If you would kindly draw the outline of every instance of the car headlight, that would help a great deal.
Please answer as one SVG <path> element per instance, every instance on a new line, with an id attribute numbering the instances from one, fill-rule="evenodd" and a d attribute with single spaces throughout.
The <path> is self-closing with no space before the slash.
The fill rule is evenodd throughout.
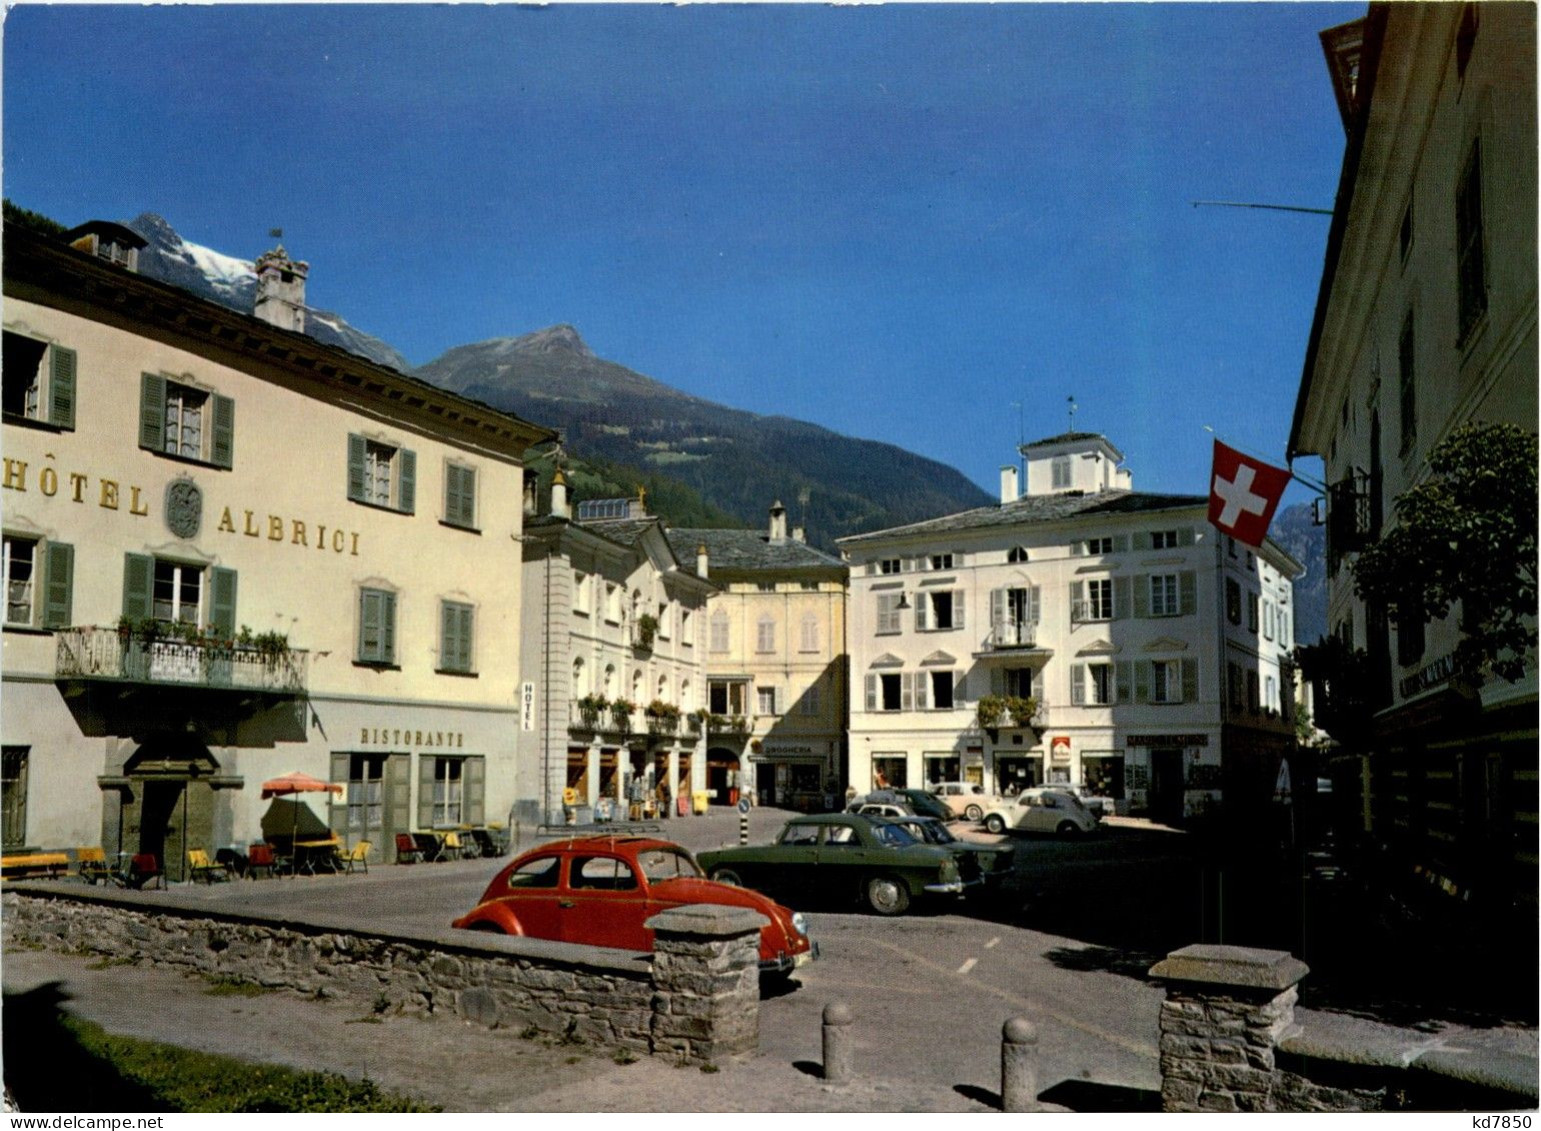
<path id="1" fill-rule="evenodd" d="M 942 864 L 940 871 L 941 878 L 943 882 L 951 882 L 957 880 L 959 875 L 959 871 L 956 862 L 951 859 L 947 859 Z"/>
<path id="2" fill-rule="evenodd" d="M 791 924 L 793 929 L 800 935 L 806 937 L 808 933 L 807 930 L 806 917 L 800 912 L 794 912 L 791 917 Z"/>

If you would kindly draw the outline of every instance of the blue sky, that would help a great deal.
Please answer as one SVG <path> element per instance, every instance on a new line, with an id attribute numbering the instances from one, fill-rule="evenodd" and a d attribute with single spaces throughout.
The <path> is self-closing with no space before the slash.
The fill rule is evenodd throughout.
<path id="1" fill-rule="evenodd" d="M 1327 216 L 1192 206 L 1199 199 L 1331 207 L 1345 141 L 1316 33 L 1364 14 L 1363 3 L 895 5 L 238 6 L 178 7 L 18 5 L 4 24 L 4 195 L 67 224 L 157 211 L 188 239 L 252 259 L 280 226 L 289 250 L 312 264 L 308 300 L 387 340 L 418 365 L 459 344 L 571 322 L 598 354 L 697 395 L 900 445 L 954 466 L 992 492 L 1017 443 L 1064 431 L 1068 396 L 1077 398 L 1076 428 L 1105 432 L 1127 455 L 1137 489 L 1200 493 L 1207 487 L 1211 426 L 1235 446 L 1282 461 L 1322 265 Z"/>

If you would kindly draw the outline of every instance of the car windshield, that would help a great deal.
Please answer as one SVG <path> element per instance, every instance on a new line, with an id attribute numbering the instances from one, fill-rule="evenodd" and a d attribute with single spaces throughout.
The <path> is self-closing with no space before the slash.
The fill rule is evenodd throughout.
<path id="1" fill-rule="evenodd" d="M 637 857 L 638 865 L 649 882 L 654 883 L 680 878 L 699 878 L 704 874 L 688 853 L 678 849 L 657 848 L 639 852 Z"/>
<path id="2" fill-rule="evenodd" d="M 940 823 L 923 821 L 911 821 L 898 826 L 917 839 L 932 844 L 944 844 L 949 843 L 954 839 L 951 835 Z"/>
<path id="3" fill-rule="evenodd" d="M 890 847 L 904 847 L 917 844 L 916 838 L 902 828 L 896 825 L 873 825 L 873 834 L 878 843 Z"/>

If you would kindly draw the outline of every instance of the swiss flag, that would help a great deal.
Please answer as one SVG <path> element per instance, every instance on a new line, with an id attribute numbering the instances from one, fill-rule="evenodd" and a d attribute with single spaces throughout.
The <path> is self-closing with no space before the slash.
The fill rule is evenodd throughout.
<path id="1" fill-rule="evenodd" d="M 1238 541 L 1254 547 L 1260 546 L 1266 536 L 1272 518 L 1291 475 L 1289 471 L 1275 467 L 1242 454 L 1215 440 L 1213 454 L 1213 467 L 1208 514 L 1209 522 Z"/>

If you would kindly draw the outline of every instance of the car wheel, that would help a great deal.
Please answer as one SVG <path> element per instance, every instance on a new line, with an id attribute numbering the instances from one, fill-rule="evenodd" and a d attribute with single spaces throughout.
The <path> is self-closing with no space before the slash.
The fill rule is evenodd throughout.
<path id="1" fill-rule="evenodd" d="M 910 900 L 908 889 L 902 880 L 891 876 L 877 876 L 869 879 L 866 889 L 867 901 L 872 910 L 878 914 L 888 916 L 901 914 L 908 908 Z"/>
<path id="2" fill-rule="evenodd" d="M 967 819 L 973 821 L 979 821 L 983 815 L 983 811 L 980 805 L 975 804 L 971 804 L 966 807 L 964 814 Z"/>
<path id="3" fill-rule="evenodd" d="M 1056 831 L 1060 836 L 1068 838 L 1076 836 L 1080 831 L 1077 825 L 1072 822 L 1067 820 L 1060 823 L 1057 827 Z"/>
<path id="4" fill-rule="evenodd" d="M 727 868 L 721 868 L 711 872 L 709 878 L 714 881 L 734 886 L 744 887 L 743 881 L 737 872 Z"/>
<path id="5" fill-rule="evenodd" d="M 999 814 L 991 814 L 985 821 L 985 827 L 990 833 L 998 835 L 1005 831 L 1005 821 Z"/>

